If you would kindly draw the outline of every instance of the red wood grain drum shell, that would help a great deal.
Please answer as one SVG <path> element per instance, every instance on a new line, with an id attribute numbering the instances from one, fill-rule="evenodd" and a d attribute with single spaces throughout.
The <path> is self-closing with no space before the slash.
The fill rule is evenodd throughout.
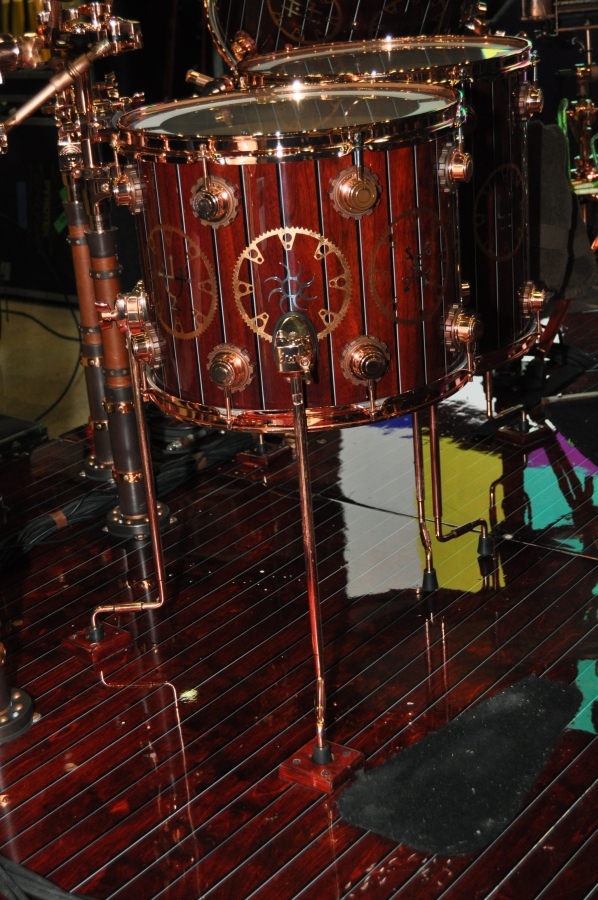
<path id="1" fill-rule="evenodd" d="M 455 197 L 439 185 L 439 160 L 459 104 L 454 93 L 428 86 L 418 94 L 436 97 L 439 116 L 435 125 L 421 106 L 404 118 L 399 137 L 382 138 L 381 126 L 351 125 L 347 136 L 328 127 L 328 141 L 312 152 L 289 131 L 278 134 L 280 153 L 270 153 L 265 136 L 240 135 L 236 145 L 230 138 L 237 113 L 228 96 L 151 108 L 120 119 L 120 151 L 137 160 L 145 198 L 139 229 L 145 278 L 158 331 L 164 342 L 163 363 L 152 375 L 152 396 L 163 409 L 176 416 L 251 430 L 286 431 L 292 427 L 291 394 L 287 380 L 275 370 L 271 334 L 282 311 L 299 310 L 310 320 L 318 336 L 318 360 L 314 380 L 306 386 L 307 426 L 314 430 L 387 419 L 451 394 L 468 378 L 463 348 L 447 346 L 443 329 L 448 312 L 460 299 Z M 378 181 L 379 203 L 360 219 L 342 216 L 331 199 L 331 184 L 354 161 L 343 142 L 350 138 L 363 143 L 363 166 Z M 389 367 L 377 383 L 374 410 L 368 400 L 367 386 L 349 378 L 341 363 L 346 345 L 365 334 L 384 343 Z M 193 198 L 205 175 L 196 147 L 203 141 L 210 146 L 209 176 L 225 180 L 236 204 L 231 220 L 217 228 L 205 223 L 194 213 Z M 210 378 L 209 356 L 223 343 L 243 350 L 250 374 L 249 384 L 232 394 L 232 409 L 227 421 L 222 389 Z M 209 110 L 221 123 L 221 136 L 202 137 L 196 120 L 192 139 L 164 125 L 169 113 L 178 116 L 176 126 L 196 111 Z M 368 95 L 375 98 L 371 89 L 346 88 L 338 96 L 308 88 L 325 120 L 332 107 Z M 302 121 L 314 147 L 326 127 L 310 128 L 303 95 L 301 105 Z M 419 97 L 404 86 L 385 86 L 391 97 L 399 87 L 407 97 Z M 343 148 L 345 155 L 331 155 L 323 146 Z M 247 148 L 263 141 L 252 159 Z M 223 145 L 222 164 L 213 163 Z M 389 118 L 387 132 L 397 131 Z"/>
<path id="2" fill-rule="evenodd" d="M 521 296 L 529 277 L 526 123 L 529 113 L 526 97 L 530 88 L 531 44 L 526 39 L 494 36 L 472 37 L 442 36 L 387 39 L 315 46 L 262 55 L 240 63 L 239 74 L 251 84 L 316 83 L 368 80 L 392 80 L 459 84 L 471 113 L 465 130 L 464 147 L 473 157 L 473 178 L 459 187 L 460 250 L 463 282 L 470 286 L 472 304 L 483 320 L 485 330 L 478 344 L 477 371 L 486 371 L 526 352 L 536 342 L 537 319 L 522 307 Z"/>

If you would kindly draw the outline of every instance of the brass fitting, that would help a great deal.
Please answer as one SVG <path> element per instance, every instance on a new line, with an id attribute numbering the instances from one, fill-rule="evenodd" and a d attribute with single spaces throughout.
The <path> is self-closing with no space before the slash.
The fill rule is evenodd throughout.
<path id="1" fill-rule="evenodd" d="M 228 225 L 237 216 L 239 203 L 234 185 L 220 176 L 206 175 L 198 180 L 192 189 L 192 194 L 190 201 L 193 213 L 204 225 L 208 225 L 215 229 Z"/>
<path id="2" fill-rule="evenodd" d="M 163 342 L 154 326 L 150 324 L 146 324 L 141 332 L 135 334 L 131 334 L 130 339 L 132 352 L 135 359 L 142 363 L 146 363 L 151 367 L 157 367 L 162 363 L 163 357 Z"/>
<path id="3" fill-rule="evenodd" d="M 387 345 L 374 336 L 366 335 L 361 335 L 348 343 L 342 351 L 340 363 L 342 373 L 347 380 L 356 385 L 379 381 L 387 372 L 390 360 Z"/>
<path id="4" fill-rule="evenodd" d="M 341 170 L 331 181 L 331 189 L 329 193 L 334 209 L 344 218 L 360 219 L 364 216 L 372 214 L 373 210 L 379 202 L 381 190 L 378 177 L 367 167 L 356 165 Z"/>
<path id="5" fill-rule="evenodd" d="M 475 367 L 475 345 L 483 333 L 483 323 L 480 317 L 474 312 L 469 311 L 459 304 L 454 304 L 449 311 L 445 321 L 444 332 L 446 345 L 449 349 L 456 350 L 465 345 L 467 353 L 467 364 L 471 380 Z"/>
<path id="6" fill-rule="evenodd" d="M 466 183 L 471 180 L 473 173 L 473 160 L 471 155 L 462 149 L 459 145 L 449 142 L 444 147 L 440 156 L 438 167 L 439 182 L 444 191 L 447 192 L 454 190 L 459 183 Z"/>
<path id="7" fill-rule="evenodd" d="M 215 347 L 208 356 L 208 367 L 210 378 L 218 387 L 231 393 L 244 390 L 253 380 L 254 368 L 249 352 L 243 348 L 231 343 L 224 343 Z"/>
<path id="8" fill-rule="evenodd" d="M 134 214 L 138 214 L 142 212 L 144 205 L 144 185 L 135 167 L 133 166 L 126 166 L 120 176 L 113 181 L 112 192 L 117 206 L 126 207 Z"/>
<path id="9" fill-rule="evenodd" d="M 233 36 L 231 43 L 231 47 L 234 57 L 238 62 L 242 60 L 257 55 L 257 46 L 255 41 L 246 31 L 238 30 Z"/>
<path id="10" fill-rule="evenodd" d="M 520 117 L 525 120 L 529 119 L 536 113 L 541 113 L 543 108 L 543 94 L 541 88 L 534 82 L 526 81 L 521 85 L 518 98 L 518 106 Z"/>
<path id="11" fill-rule="evenodd" d="M 140 334 L 150 321 L 149 312 L 149 300 L 143 282 L 139 281 L 135 287 L 134 292 L 127 294 L 118 294 L 115 299 L 115 305 L 113 310 L 105 301 L 96 301 L 95 304 L 100 322 L 100 330 L 109 330 L 115 322 L 120 331 L 124 333 L 128 331 L 132 334 Z"/>
<path id="12" fill-rule="evenodd" d="M 542 289 L 538 289 L 532 281 L 527 281 L 519 292 L 521 312 L 524 317 L 530 317 L 536 314 L 540 314 L 544 306 L 546 295 L 546 291 Z"/>

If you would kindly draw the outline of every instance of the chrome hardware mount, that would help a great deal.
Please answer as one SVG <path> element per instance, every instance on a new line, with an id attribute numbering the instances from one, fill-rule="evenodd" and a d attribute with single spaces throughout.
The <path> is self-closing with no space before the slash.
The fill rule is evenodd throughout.
<path id="1" fill-rule="evenodd" d="M 438 173 L 440 185 L 445 192 L 454 191 L 460 183 L 466 183 L 471 180 L 473 173 L 473 160 L 471 154 L 463 150 L 461 143 L 448 142 L 444 147 L 441 153 L 438 165 Z"/>
<path id="2" fill-rule="evenodd" d="M 475 313 L 467 310 L 459 304 L 453 304 L 446 318 L 444 327 L 445 343 L 449 349 L 458 350 L 463 344 L 466 348 L 467 354 L 467 365 L 471 380 L 475 367 L 475 345 L 483 333 L 483 324 L 481 318 Z"/>
<path id="3" fill-rule="evenodd" d="M 292 312 L 282 316 L 275 328 L 273 335 L 272 348 L 274 361 L 277 371 L 288 377 L 303 376 L 308 384 L 312 381 L 311 375 L 317 359 L 317 338 L 313 327 L 308 319 L 300 313 Z"/>

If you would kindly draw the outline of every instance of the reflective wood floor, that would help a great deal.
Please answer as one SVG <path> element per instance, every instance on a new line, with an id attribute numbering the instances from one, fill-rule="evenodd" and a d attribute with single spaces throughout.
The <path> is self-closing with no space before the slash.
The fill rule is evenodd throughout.
<path id="1" fill-rule="evenodd" d="M 0 748 L 0 850 L 65 888 L 95 898 L 187 900 L 336 900 L 352 898 L 550 900 L 598 897 L 598 745 L 591 704 L 598 694 L 598 468 L 554 433 L 530 452 L 474 434 L 483 417 L 478 381 L 442 408 L 444 520 L 452 525 L 489 512 L 491 482 L 496 482 L 496 566 L 484 585 L 476 559 L 474 535 L 435 548 L 440 589 L 429 598 L 418 590 L 424 563 L 416 524 L 410 420 L 313 437 L 310 445 L 326 650 L 331 738 L 362 751 L 373 767 L 477 702 L 530 674 L 577 683 L 586 700 L 514 822 L 493 844 L 477 854 L 450 858 L 427 856 L 351 826 L 338 817 L 335 799 L 280 780 L 276 768 L 313 734 L 313 675 L 295 471 L 289 462 L 265 479 L 249 476 L 232 461 L 208 472 L 167 498 L 175 519 L 165 535 L 169 601 L 166 610 L 120 619 L 135 637 L 134 649 L 94 670 L 60 648 L 61 638 L 86 624 L 94 604 L 143 597 L 151 563 L 148 547 L 115 542 L 98 523 L 63 532 L 2 574 L 1 596 L 11 683 L 30 691 L 41 717 L 24 737 Z M 0 491 L 8 508 L 4 534 L 90 489 L 77 477 L 85 447 L 82 432 L 73 432 L 0 471 Z M 570 315 L 566 340 L 587 351 L 598 347 L 598 312 Z M 585 373 L 568 390 L 597 390 L 598 373 Z"/>

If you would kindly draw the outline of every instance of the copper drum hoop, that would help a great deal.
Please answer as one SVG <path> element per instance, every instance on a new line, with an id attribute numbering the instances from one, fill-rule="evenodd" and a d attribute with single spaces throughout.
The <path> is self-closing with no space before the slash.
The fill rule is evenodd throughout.
<path id="1" fill-rule="evenodd" d="M 318 360 L 314 380 L 306 386 L 307 425 L 313 431 L 385 420 L 447 397 L 464 385 L 468 377 L 464 345 L 447 344 L 444 321 L 460 297 L 456 252 L 458 224 L 454 194 L 440 190 L 439 159 L 452 134 L 459 103 L 457 92 L 427 85 L 365 85 L 328 89 L 306 86 L 298 100 L 289 88 L 259 91 L 262 135 L 235 134 L 236 94 L 152 107 L 123 116 L 119 122 L 119 150 L 137 163 L 145 200 L 138 223 L 144 270 L 154 320 L 164 345 L 161 366 L 150 373 L 151 398 L 170 414 L 208 424 L 261 432 L 289 431 L 292 427 L 291 393 L 285 378 L 275 368 L 272 347 L 273 331 L 281 314 L 298 309 L 310 322 L 317 340 Z M 353 214 L 338 186 L 354 173 L 356 153 L 329 154 L 348 140 L 359 147 L 363 176 L 373 189 L 372 208 Z M 232 197 L 226 218 L 211 223 L 200 218 L 194 200 L 205 185 L 206 170 L 211 184 Z M 344 122 L 344 109 L 359 110 L 362 102 L 380 115 L 376 123 L 308 127 L 311 114 Z M 224 353 L 233 357 L 241 375 L 228 397 L 213 379 L 213 360 Z M 287 130 L 275 135 L 281 152 L 273 155 L 267 117 L 288 121 L 289 107 L 300 114 L 306 132 Z M 364 350 L 373 349 L 383 363 L 377 378 L 362 380 L 350 364 Z M 400 123 L 381 114 L 386 108 L 405 111 Z M 243 94 L 238 116 L 246 116 L 250 92 Z M 185 114 L 194 121 L 192 137 L 184 133 Z M 209 147 L 206 164 L 198 159 L 200 147 Z M 211 133 L 201 116 L 220 123 Z"/>
<path id="2" fill-rule="evenodd" d="M 476 371 L 484 372 L 528 352 L 538 338 L 536 317 L 522 307 L 522 292 L 529 278 L 526 118 L 518 103 L 532 63 L 530 42 L 522 38 L 494 37 L 438 36 L 397 38 L 300 48 L 257 56 L 239 63 L 239 72 L 249 84 L 259 84 L 359 82 L 361 78 L 451 84 L 460 86 L 467 106 L 473 111 L 465 130 L 464 148 L 473 156 L 473 178 L 459 188 L 460 247 L 463 283 L 470 285 L 470 301 L 484 322 L 484 333 L 478 343 Z"/>

